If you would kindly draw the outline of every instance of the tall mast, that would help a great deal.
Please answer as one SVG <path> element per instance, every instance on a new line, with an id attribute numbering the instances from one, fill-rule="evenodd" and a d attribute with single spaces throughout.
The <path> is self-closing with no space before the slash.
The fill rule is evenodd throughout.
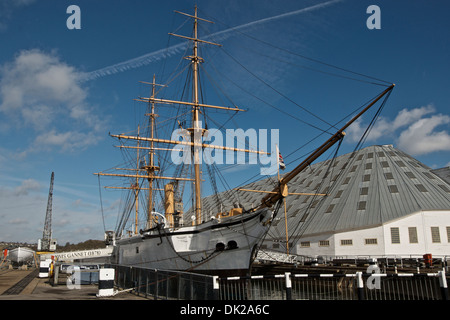
<path id="1" fill-rule="evenodd" d="M 147 222 L 147 227 L 151 228 L 152 224 L 153 198 L 153 179 L 152 177 L 156 168 L 154 165 L 154 143 L 155 142 L 151 141 L 149 157 L 149 168 L 151 168 L 151 171 L 148 171 L 149 175 L 148 181 L 149 185 L 148 203 Z M 154 134 L 155 118 L 156 116 L 154 112 L 155 104 L 156 103 L 152 102 L 151 103 L 150 124 L 150 136 L 153 140 Z M 155 79 L 155 75 L 153 75 L 152 88 L 152 93 L 151 97 L 154 98 L 155 96 L 155 85 L 156 87 Z"/>
<path id="2" fill-rule="evenodd" d="M 202 133 L 199 121 L 198 78 L 199 57 L 198 56 L 198 27 L 197 6 L 195 6 L 194 21 L 194 41 L 192 61 L 193 75 L 193 101 L 194 105 L 193 110 L 193 128 L 191 141 L 198 142 L 194 140 L 202 137 Z M 201 214 L 202 205 L 201 200 L 201 180 L 200 153 L 200 147 L 194 145 L 193 149 L 194 149 L 193 155 L 194 159 L 194 169 L 195 177 L 194 175 L 195 198 L 195 213 L 196 225 L 200 224 L 202 219 Z"/>
<path id="3" fill-rule="evenodd" d="M 135 232 L 133 233 L 137 234 L 138 232 L 138 223 L 139 203 L 139 180 L 136 176 L 135 181 L 135 186 L 134 184 L 135 193 Z M 136 172 L 139 172 L 139 156 L 140 154 L 139 149 L 140 151 L 139 146 L 140 141 L 137 142 L 136 157 Z M 138 126 L 137 136 L 139 136 L 140 132 L 140 127 Z"/>
<path id="4" fill-rule="evenodd" d="M 192 116 L 192 128 L 190 128 L 193 153 L 194 171 L 194 200 L 195 224 L 197 225 L 202 222 L 201 183 L 201 177 L 202 173 L 201 168 L 201 162 L 200 151 L 202 147 L 202 143 L 203 130 L 199 116 L 200 111 L 199 110 L 200 106 L 205 106 L 199 102 L 199 64 L 204 60 L 198 56 L 198 43 L 201 42 L 220 46 L 218 44 L 198 39 L 198 22 L 199 20 L 211 23 L 213 22 L 198 17 L 197 11 L 197 6 L 195 6 L 194 15 L 189 15 L 178 11 L 176 12 L 187 16 L 193 18 L 194 22 L 194 31 L 193 38 L 172 34 L 172 35 L 191 40 L 193 43 L 193 53 L 191 57 L 186 57 L 191 59 L 193 75 Z"/>

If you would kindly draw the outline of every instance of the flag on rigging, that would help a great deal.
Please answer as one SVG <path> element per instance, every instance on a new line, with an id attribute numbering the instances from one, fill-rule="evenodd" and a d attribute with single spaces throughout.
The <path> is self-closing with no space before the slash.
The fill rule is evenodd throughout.
<path id="1" fill-rule="evenodd" d="M 284 170 L 286 167 L 282 156 L 280 152 L 278 152 L 278 160 L 280 169 Z"/>

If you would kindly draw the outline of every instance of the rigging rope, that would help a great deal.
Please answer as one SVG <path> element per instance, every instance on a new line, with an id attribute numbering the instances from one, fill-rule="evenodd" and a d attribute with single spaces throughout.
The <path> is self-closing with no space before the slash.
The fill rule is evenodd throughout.
<path id="1" fill-rule="evenodd" d="M 332 127 L 334 127 L 334 126 L 327 122 L 327 121 L 316 115 L 307 109 L 291 99 L 281 92 L 259 77 L 253 72 L 251 71 L 243 65 L 235 58 L 229 53 L 225 50 L 222 48 L 223 52 L 227 55 L 234 61 L 250 74 L 282 97 L 284 98 L 298 107 L 314 117 L 319 120 Z M 326 131 L 321 129 L 320 129 L 322 131 Z"/>
<path id="2" fill-rule="evenodd" d="M 367 138 L 367 137 L 374 125 L 385 105 L 392 91 L 390 91 L 384 98 L 384 99 L 380 106 L 376 112 L 369 125 L 364 132 L 359 141 L 352 154 L 354 154 L 361 149 L 363 144 Z M 314 217 L 318 214 L 320 207 L 316 207 L 314 211 L 311 216 L 306 210 L 307 218 L 309 219 L 304 218 L 304 223 L 297 225 L 295 230 L 300 230 L 292 236 L 297 239 L 294 243 L 297 243 L 310 225 L 314 219 Z M 341 171 L 340 175 L 349 170 L 351 166 L 346 165 L 344 169 L 346 171 Z M 356 157 L 352 156 L 350 161 L 355 161 Z M 339 179 L 336 179 L 332 187 L 337 186 L 336 182 Z M 308 206 L 307 211 L 310 207 Z M 342 143 L 342 138 L 341 141 Z"/>
<path id="3" fill-rule="evenodd" d="M 339 66 L 324 62 L 320 60 L 303 55 L 284 48 L 282 48 L 271 43 L 260 39 L 243 32 L 237 29 L 235 29 L 236 32 L 244 36 L 268 46 L 287 53 L 304 59 L 318 64 L 351 74 L 360 76 L 369 79 L 384 83 L 387 86 L 391 85 L 391 82 L 361 73 L 350 70 Z M 364 81 L 353 78 L 346 77 L 335 74 L 325 72 L 311 68 L 311 70 L 331 75 L 346 78 L 351 80 L 363 82 L 378 85 L 382 85 L 382 84 Z M 228 29 L 233 28 L 228 25 L 222 22 L 215 17 L 210 19 L 216 21 L 224 26 Z"/>
<path id="4" fill-rule="evenodd" d="M 104 214 L 102 200 L 101 186 L 100 179 L 100 175 L 97 175 L 98 177 L 99 192 L 100 202 L 101 209 L 102 219 L 103 224 L 104 232 L 106 232 L 106 230 Z"/>

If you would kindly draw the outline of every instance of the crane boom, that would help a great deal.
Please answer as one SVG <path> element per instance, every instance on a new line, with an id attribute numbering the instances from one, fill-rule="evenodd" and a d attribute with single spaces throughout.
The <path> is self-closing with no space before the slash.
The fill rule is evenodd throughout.
<path id="1" fill-rule="evenodd" d="M 51 224 L 52 220 L 52 204 L 53 190 L 54 176 L 54 172 L 52 172 L 51 176 L 49 192 L 47 206 L 46 215 L 44 224 L 43 237 L 42 235 L 40 250 L 45 251 L 55 251 L 56 249 L 56 243 L 53 243 L 52 238 L 52 228 Z"/>

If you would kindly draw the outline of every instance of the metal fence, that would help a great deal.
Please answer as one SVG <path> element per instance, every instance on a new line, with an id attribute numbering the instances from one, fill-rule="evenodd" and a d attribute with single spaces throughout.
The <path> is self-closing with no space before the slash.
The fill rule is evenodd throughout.
<path id="1" fill-rule="evenodd" d="M 287 273 L 278 275 L 237 277 L 223 277 L 211 276 L 192 273 L 171 271 L 113 265 L 109 267 L 115 268 L 115 286 L 123 290 L 132 290 L 135 294 L 153 299 L 182 300 L 448 300 L 447 279 L 444 270 L 437 273 L 419 274 L 395 274 L 367 273 L 357 272 L 353 274 L 295 274 Z"/>
<path id="2" fill-rule="evenodd" d="M 122 290 L 132 289 L 138 295 L 146 297 L 150 299 L 179 300 L 210 300 L 215 299 L 213 287 L 214 278 L 210 276 L 192 273 L 153 269 L 133 267 L 114 265 L 108 266 L 115 269 L 115 285 Z"/>
<path id="3" fill-rule="evenodd" d="M 424 274 L 364 274 L 360 272 L 353 274 L 295 274 L 285 273 L 284 275 L 219 278 L 219 298 L 226 300 L 344 300 L 448 300 L 447 280 L 443 271 L 438 273 Z"/>

